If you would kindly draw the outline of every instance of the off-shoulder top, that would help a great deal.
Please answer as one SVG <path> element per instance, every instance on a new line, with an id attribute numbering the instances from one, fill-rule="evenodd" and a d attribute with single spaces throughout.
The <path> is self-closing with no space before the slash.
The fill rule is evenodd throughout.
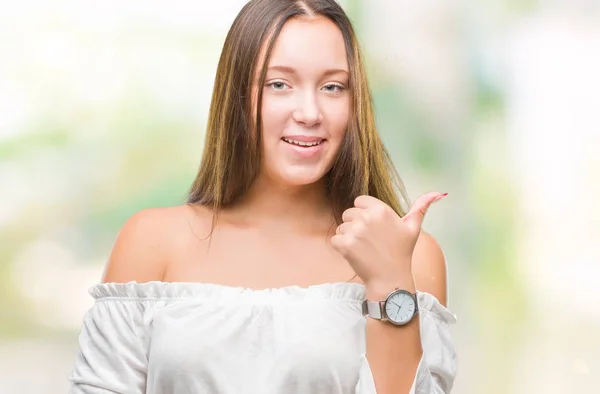
<path id="1" fill-rule="evenodd" d="M 204 393 L 235 394 L 249 393 L 266 394 L 376 394 L 375 386 L 366 356 L 365 323 L 361 305 L 366 293 L 363 285 L 352 283 L 330 283 L 302 288 L 296 286 L 259 290 L 204 283 L 156 282 L 103 283 L 93 286 L 89 291 L 96 302 L 85 315 L 79 339 L 79 348 L 74 367 L 69 377 L 72 394 L 104 394 L 108 393 L 147 394 L 190 394 Z M 446 394 L 451 391 L 457 368 L 457 356 L 449 328 L 457 318 L 430 293 L 417 292 L 423 353 L 411 391 L 415 394 Z"/>

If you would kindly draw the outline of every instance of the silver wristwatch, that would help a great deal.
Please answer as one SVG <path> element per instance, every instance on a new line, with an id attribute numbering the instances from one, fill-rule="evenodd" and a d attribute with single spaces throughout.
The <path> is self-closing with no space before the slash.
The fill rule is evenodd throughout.
<path id="1" fill-rule="evenodd" d="M 404 290 L 396 289 L 388 295 L 386 299 L 382 301 L 369 301 L 365 300 L 362 307 L 364 315 L 378 320 L 387 321 L 395 325 L 404 325 L 408 323 L 415 317 L 418 312 L 418 304 L 416 295 Z"/>

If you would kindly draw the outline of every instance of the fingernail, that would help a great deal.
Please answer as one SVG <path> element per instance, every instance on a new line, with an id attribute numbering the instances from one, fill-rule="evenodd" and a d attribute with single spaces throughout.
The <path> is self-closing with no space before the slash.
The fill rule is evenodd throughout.
<path id="1" fill-rule="evenodd" d="M 433 202 L 436 202 L 440 200 L 448 195 L 448 193 L 444 193 L 439 196 L 435 198 Z"/>

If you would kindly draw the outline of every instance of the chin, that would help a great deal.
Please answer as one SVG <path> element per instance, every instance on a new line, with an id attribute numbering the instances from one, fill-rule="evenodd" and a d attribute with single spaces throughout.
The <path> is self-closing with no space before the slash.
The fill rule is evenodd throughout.
<path id="1" fill-rule="evenodd" d="M 318 182 L 322 180 L 326 174 L 326 171 L 323 171 L 315 169 L 307 170 L 309 169 L 299 170 L 295 169 L 291 169 L 287 171 L 278 171 L 275 177 L 274 177 L 279 183 L 290 186 L 304 186 L 313 184 Z"/>

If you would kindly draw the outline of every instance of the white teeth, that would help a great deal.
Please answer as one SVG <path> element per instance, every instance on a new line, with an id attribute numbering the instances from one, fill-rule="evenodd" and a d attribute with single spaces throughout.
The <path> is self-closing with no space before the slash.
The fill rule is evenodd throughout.
<path id="1" fill-rule="evenodd" d="M 322 142 L 322 140 L 313 142 L 307 142 L 292 140 L 284 137 L 283 140 L 288 143 L 297 145 L 301 146 L 310 147 L 318 145 Z"/>

